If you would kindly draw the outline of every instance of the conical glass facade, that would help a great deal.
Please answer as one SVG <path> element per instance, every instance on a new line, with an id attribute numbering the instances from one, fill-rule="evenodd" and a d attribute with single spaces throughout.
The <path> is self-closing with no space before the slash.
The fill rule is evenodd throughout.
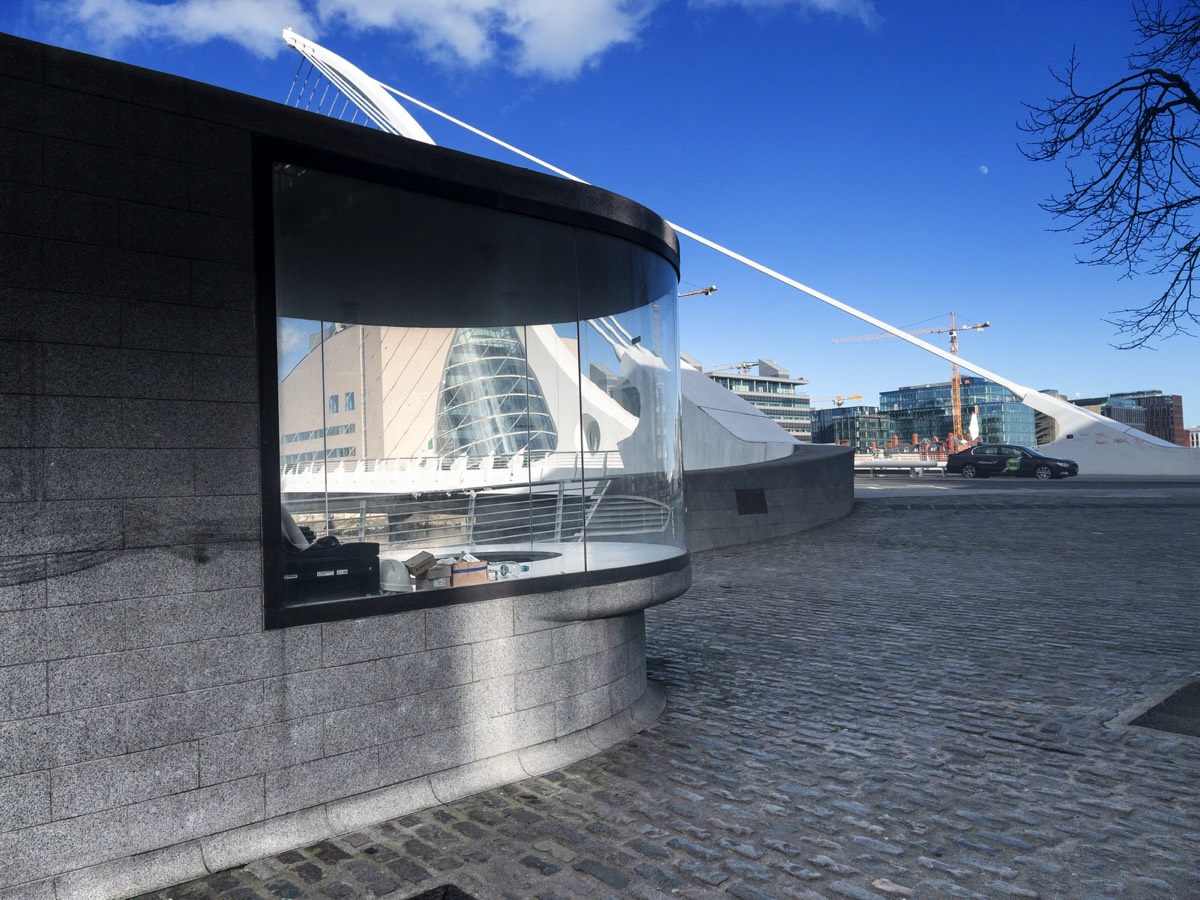
<path id="1" fill-rule="evenodd" d="M 537 377 L 530 370 L 524 347 L 515 327 L 471 327 L 457 329 L 448 354 L 438 403 L 436 447 L 440 456 L 510 457 L 522 451 L 527 453 L 552 452 L 558 447 L 557 429 Z"/>

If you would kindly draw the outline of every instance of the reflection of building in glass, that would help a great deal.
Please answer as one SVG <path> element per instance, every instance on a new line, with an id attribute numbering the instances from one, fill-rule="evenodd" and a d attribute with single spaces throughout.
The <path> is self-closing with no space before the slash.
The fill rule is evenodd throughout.
<path id="1" fill-rule="evenodd" d="M 962 378 L 961 386 L 962 406 L 962 421 L 967 422 L 977 406 L 980 440 L 1031 446 L 1036 443 L 1034 409 L 1024 405 L 1006 388 L 980 377 Z M 953 426 L 951 411 L 951 387 L 949 382 L 898 388 L 880 393 L 880 409 L 892 418 L 896 434 L 904 440 L 915 434 L 921 439 L 944 438 L 951 433 Z"/>
<path id="2" fill-rule="evenodd" d="M 895 433 L 891 417 L 881 413 L 877 407 L 869 406 L 823 408 L 812 410 L 812 443 L 839 444 L 863 451 L 884 447 Z"/>
<path id="3" fill-rule="evenodd" d="M 465 452 L 470 456 L 512 455 L 518 452 L 549 452 L 557 449 L 557 430 L 536 375 L 530 372 L 524 349 L 513 327 L 463 328 L 456 332 L 445 364 L 442 390 L 438 400 L 436 448 L 441 456 L 453 456 Z"/>
<path id="4" fill-rule="evenodd" d="M 790 373 L 771 360 L 760 359 L 756 362 L 739 363 L 732 366 L 720 366 L 703 370 L 711 379 L 759 409 L 791 435 L 801 441 L 812 441 L 811 407 L 809 397 L 800 390 L 809 382 L 803 377 L 793 378 Z M 757 374 L 750 374 L 750 368 L 757 368 Z M 721 371 L 734 368 L 733 372 Z"/>
<path id="5" fill-rule="evenodd" d="M 552 326 L 447 329 L 357 325 L 306 323 L 312 330 L 311 349 L 279 383 L 281 463 L 285 465 L 328 459 L 405 460 L 466 456 L 509 459 L 520 453 L 615 450 L 634 430 L 639 419 L 624 407 L 638 407 L 637 394 L 627 377 L 612 374 L 606 365 L 593 364 L 590 369 L 607 371 L 611 377 L 598 385 L 596 379 L 579 381 L 577 339 L 561 337 Z M 337 411 L 328 399 L 341 398 Z M 587 412 L 580 415 L 581 392 Z M 348 407 L 343 398 L 356 397 Z"/>

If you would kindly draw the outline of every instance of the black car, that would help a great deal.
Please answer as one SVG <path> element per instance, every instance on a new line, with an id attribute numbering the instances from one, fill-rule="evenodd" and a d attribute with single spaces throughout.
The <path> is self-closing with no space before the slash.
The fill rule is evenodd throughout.
<path id="1" fill-rule="evenodd" d="M 1074 461 L 1046 456 L 1035 450 L 1021 446 L 983 443 L 947 456 L 946 473 L 960 473 L 966 478 L 980 478 L 996 475 L 1026 476 L 1044 480 L 1074 476 L 1078 474 L 1078 464 Z"/>

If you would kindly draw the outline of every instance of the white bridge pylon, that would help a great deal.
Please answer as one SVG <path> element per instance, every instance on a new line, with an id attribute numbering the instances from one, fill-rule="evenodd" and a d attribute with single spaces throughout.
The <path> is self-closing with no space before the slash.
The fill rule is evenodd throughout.
<path id="1" fill-rule="evenodd" d="M 923 350 L 1005 387 L 1026 405 L 1056 420 L 1061 436 L 1048 447 L 1050 451 L 1078 460 L 1085 474 L 1121 474 L 1200 475 L 1200 454 L 1167 442 L 1126 425 L 1018 383 L 919 338 L 681 226 L 667 222 L 677 232 L 721 254 L 832 307 L 842 311 Z M 434 145 L 434 141 L 392 94 L 473 133 L 568 180 L 589 184 L 580 178 L 375 79 L 340 56 L 286 28 L 282 33 L 286 44 L 299 52 L 383 131 Z"/>

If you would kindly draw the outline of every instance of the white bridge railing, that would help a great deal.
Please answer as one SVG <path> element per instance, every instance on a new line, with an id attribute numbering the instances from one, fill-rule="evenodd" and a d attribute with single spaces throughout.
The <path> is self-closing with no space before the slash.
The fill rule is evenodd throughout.
<path id="1" fill-rule="evenodd" d="M 287 464 L 281 467 L 281 487 L 284 493 L 356 493 L 420 494 L 428 492 L 527 486 L 531 484 L 602 478 L 622 473 L 623 465 L 620 453 L 616 450 L 595 452 L 558 452 L 477 457 L 364 458 Z"/>

